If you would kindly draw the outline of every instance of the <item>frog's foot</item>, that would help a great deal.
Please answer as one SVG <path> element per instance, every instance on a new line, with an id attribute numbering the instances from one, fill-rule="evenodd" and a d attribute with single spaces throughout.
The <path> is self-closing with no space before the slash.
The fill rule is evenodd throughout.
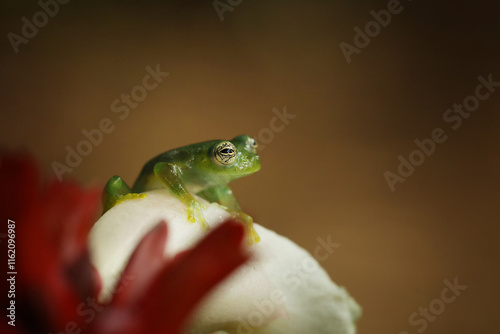
<path id="1" fill-rule="evenodd" d="M 116 175 L 112 177 L 111 177 L 106 184 L 104 190 L 104 195 L 114 196 L 115 195 L 124 195 L 130 193 L 131 191 L 130 187 L 126 184 L 120 176 Z"/>
<path id="2" fill-rule="evenodd" d="M 140 198 L 145 198 L 147 194 L 132 193 L 131 190 L 125 182 L 118 176 L 113 176 L 107 183 L 104 189 L 103 194 L 103 214 L 116 205 L 126 200 Z"/>
<path id="3" fill-rule="evenodd" d="M 114 205 L 120 204 L 121 203 L 127 200 L 134 199 L 142 199 L 147 197 L 148 196 L 144 193 L 130 193 L 128 194 L 119 196 L 116 200 Z"/>
<path id="4" fill-rule="evenodd" d="M 253 218 L 247 214 L 241 211 L 232 211 L 232 216 L 243 223 L 245 227 L 247 237 L 247 241 L 248 245 L 253 245 L 251 244 L 257 243 L 261 240 L 260 237 L 255 230 L 253 224 Z"/>
<path id="5" fill-rule="evenodd" d="M 193 223 L 197 221 L 201 224 L 202 229 L 207 230 L 209 229 L 209 225 L 207 223 L 205 219 L 202 211 L 205 206 L 195 199 L 193 198 L 186 204 L 187 208 L 187 218 L 188 222 Z"/>
<path id="6" fill-rule="evenodd" d="M 144 193 L 128 193 L 130 194 L 120 195 L 116 195 L 109 198 L 104 207 L 103 214 L 110 209 L 115 206 L 127 200 L 136 199 L 142 199 L 147 197 L 148 196 Z"/>

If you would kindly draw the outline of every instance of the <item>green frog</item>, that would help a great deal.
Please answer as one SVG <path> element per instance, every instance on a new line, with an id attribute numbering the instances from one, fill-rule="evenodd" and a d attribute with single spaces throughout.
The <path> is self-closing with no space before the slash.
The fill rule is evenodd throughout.
<path id="1" fill-rule="evenodd" d="M 125 183 L 120 176 L 115 175 L 107 183 L 103 192 L 103 214 L 114 206 L 126 200 L 142 198 L 146 197 L 145 192 L 153 190 L 166 188 L 186 206 L 187 214 L 187 221 L 192 223 L 199 222 L 204 229 L 208 229 L 202 210 L 202 204 L 193 196 L 196 195 L 210 202 L 216 202 L 225 207 L 236 218 L 243 222 L 246 226 L 250 241 L 257 242 L 261 240 L 253 228 L 253 219 L 241 210 L 240 206 L 228 184 L 232 180 L 255 173 L 260 169 L 260 160 L 257 154 L 257 142 L 248 135 L 241 135 L 229 140 L 213 140 L 185 146 L 165 152 L 148 161 L 143 168 L 132 188 Z"/>

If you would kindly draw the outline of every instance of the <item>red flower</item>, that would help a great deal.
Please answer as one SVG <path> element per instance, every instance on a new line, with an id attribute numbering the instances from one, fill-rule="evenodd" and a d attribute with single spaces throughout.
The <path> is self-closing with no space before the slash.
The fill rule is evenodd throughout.
<path id="1" fill-rule="evenodd" d="M 11 317 L 1 323 L 2 333 L 147 333 L 155 332 L 180 333 L 188 317 L 204 295 L 248 258 L 242 247 L 244 228 L 240 223 L 227 221 L 213 231 L 194 248 L 166 262 L 163 257 L 167 233 L 167 224 L 161 222 L 145 236 L 133 254 L 126 268 L 109 304 L 102 305 L 97 302 L 99 287 L 99 278 L 90 263 L 87 245 L 87 235 L 97 217 L 96 213 L 100 207 L 100 188 L 83 189 L 73 182 L 54 182 L 44 185 L 40 184 L 40 178 L 32 158 L 22 154 L 2 154 L 0 158 L 0 210 L 2 222 L 1 251 L 3 264 L 7 264 L 8 244 L 15 244 L 15 262 L 6 272 L 15 272 L 6 276 L 3 282 L 16 282 L 2 289 L 3 309 L 14 306 L 14 312 L 7 310 Z M 5 292 L 14 289 L 15 296 L 9 297 Z M 14 227 L 8 232 L 8 219 Z M 8 240 L 15 234 L 14 242 Z"/>

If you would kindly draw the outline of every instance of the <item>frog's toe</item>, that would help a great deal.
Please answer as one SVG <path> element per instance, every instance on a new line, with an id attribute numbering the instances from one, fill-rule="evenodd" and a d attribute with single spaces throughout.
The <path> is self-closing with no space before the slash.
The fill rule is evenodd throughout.
<path id="1" fill-rule="evenodd" d="M 144 193 L 130 193 L 120 196 L 118 196 L 117 200 L 116 200 L 114 205 L 120 204 L 121 203 L 127 200 L 136 199 L 141 199 L 146 198 L 147 195 Z"/>
<path id="2" fill-rule="evenodd" d="M 111 177 L 107 183 L 105 187 L 105 191 L 111 196 L 116 195 L 124 195 L 130 193 L 131 191 L 130 187 L 126 184 L 120 176 L 116 175 L 112 177 Z"/>
<path id="3" fill-rule="evenodd" d="M 234 217 L 242 222 L 245 227 L 247 237 L 247 241 L 249 245 L 251 245 L 255 243 L 257 243 L 261 240 L 259 235 L 257 233 L 254 228 L 253 222 L 253 218 L 247 214 L 241 211 L 237 211 L 233 213 Z"/>
<path id="4" fill-rule="evenodd" d="M 254 227 L 253 222 L 249 224 L 245 224 L 246 231 L 247 233 L 247 243 L 250 245 L 260 242 L 261 239 L 257 232 L 256 232 Z"/>
<path id="5" fill-rule="evenodd" d="M 203 209 L 203 205 L 197 201 L 191 201 L 187 207 L 187 218 L 188 222 L 193 223 L 197 221 L 200 223 L 202 228 L 204 229 L 208 229 L 209 227 L 204 217 L 202 209 Z"/>
<path id="6" fill-rule="evenodd" d="M 111 177 L 107 183 L 107 186 L 111 189 L 116 189 L 122 186 L 123 182 L 122 178 L 120 176 L 116 175 L 112 177 Z"/>

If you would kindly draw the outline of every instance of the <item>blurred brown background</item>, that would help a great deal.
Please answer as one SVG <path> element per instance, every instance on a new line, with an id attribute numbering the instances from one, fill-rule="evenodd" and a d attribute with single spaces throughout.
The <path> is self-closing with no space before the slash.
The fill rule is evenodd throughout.
<path id="1" fill-rule="evenodd" d="M 85 138 L 81 131 L 97 128 L 103 118 L 109 118 L 114 127 L 81 163 L 62 178 L 75 178 L 86 184 L 102 184 L 115 173 L 132 183 L 145 162 L 157 153 L 190 143 L 248 133 L 266 143 L 274 108 L 296 115 L 260 152 L 263 168 L 259 173 L 235 182 L 232 187 L 244 207 L 260 223 L 288 237 L 312 252 L 319 237 L 342 244 L 323 264 L 337 284 L 344 285 L 365 310 L 359 325 L 359 333 L 416 333 L 424 325 L 412 326 L 407 318 L 440 297 L 446 278 L 452 283 L 455 277 L 468 288 L 427 326 L 425 333 L 493 333 L 500 325 L 498 300 L 499 166 L 500 87 L 455 131 L 442 119 L 445 111 L 474 93 L 480 75 L 500 81 L 499 50 L 500 6 L 499 2 L 401 1 L 401 11 L 348 63 L 339 46 L 342 41 L 354 45 L 355 27 L 362 29 L 373 18 L 369 11 L 387 9 L 388 1 L 359 2 L 335 1 L 243 1 L 224 13 L 222 22 L 211 1 L 186 2 L 132 1 L 71 1 L 60 9 L 16 54 L 6 34 L 22 34 L 23 15 L 31 21 L 34 14 L 42 9 L 35 1 L 3 1 L 0 10 L 2 21 L 0 144 L 9 148 L 26 148 L 35 153 L 49 174 L 54 177 L 53 162 L 65 163 L 67 145 L 74 149 Z M 442 127 L 448 138 L 392 193 L 383 175 L 385 171 L 397 172 L 399 154 L 407 158 L 416 147 L 413 140 L 429 138 L 433 129 Z M 110 108 L 113 101 L 142 83 L 147 68 L 157 66 L 169 75 L 123 120 Z"/>

